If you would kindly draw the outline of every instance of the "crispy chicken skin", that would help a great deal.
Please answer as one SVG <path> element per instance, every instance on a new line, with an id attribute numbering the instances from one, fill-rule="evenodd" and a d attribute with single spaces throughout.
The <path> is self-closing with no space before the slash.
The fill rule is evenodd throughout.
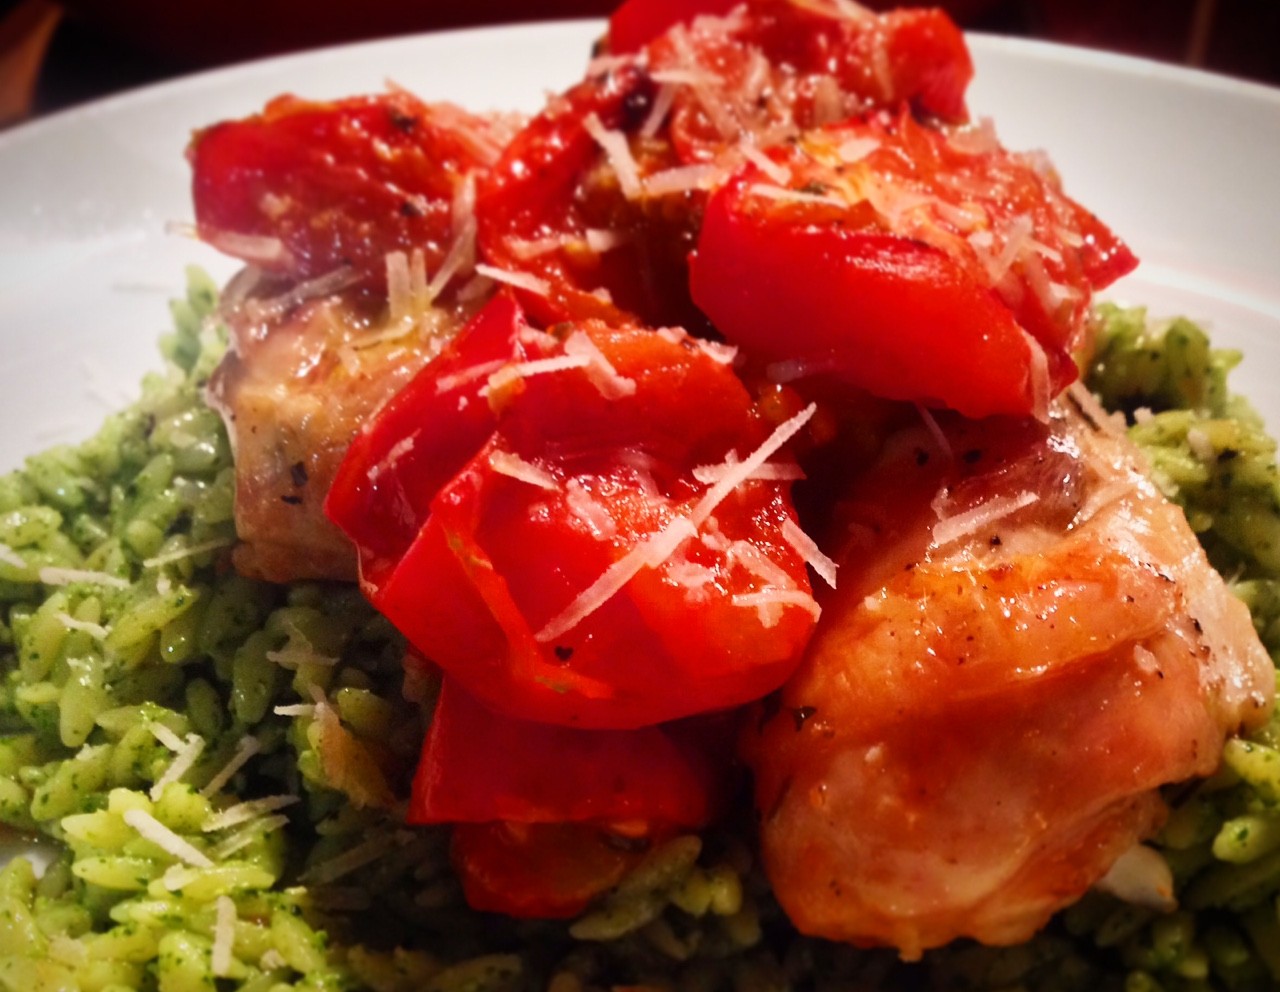
<path id="1" fill-rule="evenodd" d="M 780 903 L 801 932 L 859 944 L 895 946 L 907 960 L 962 936 L 1000 945 L 1022 942 L 1100 879 L 1119 856 L 1159 827 L 1166 812 L 1158 787 L 1215 771 L 1224 738 L 1264 722 L 1272 705 L 1273 669 L 1243 606 L 1209 565 L 1181 511 L 1162 497 L 1143 473 L 1140 454 L 1083 390 L 1076 386 L 1054 404 L 1048 423 L 944 419 L 937 435 L 923 428 L 894 436 L 879 463 L 857 482 L 837 515 L 845 537 L 839 576 L 803 665 L 744 739 L 744 753 L 755 774 L 765 865 Z"/>

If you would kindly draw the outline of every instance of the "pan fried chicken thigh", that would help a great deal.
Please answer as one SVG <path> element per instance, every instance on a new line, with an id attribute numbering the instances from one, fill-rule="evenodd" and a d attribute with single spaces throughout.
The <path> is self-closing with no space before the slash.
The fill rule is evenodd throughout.
<path id="1" fill-rule="evenodd" d="M 781 706 L 748 736 L 744 751 L 756 775 L 765 864 L 779 900 L 802 932 L 864 945 L 893 945 L 908 959 L 962 936 L 997 945 L 1021 942 L 1106 874 L 1117 858 L 1159 827 L 1166 811 L 1158 787 L 1215 771 L 1224 738 L 1265 721 L 1272 702 L 1273 668 L 1244 609 L 1209 565 L 1181 511 L 1162 497 L 1142 473 L 1138 451 L 1078 387 L 1055 403 L 1048 423 L 944 420 L 936 436 L 923 428 L 893 437 L 881 461 L 856 484 L 838 517 L 847 534 L 837 591 L 829 595 L 805 662 L 781 692 Z"/>

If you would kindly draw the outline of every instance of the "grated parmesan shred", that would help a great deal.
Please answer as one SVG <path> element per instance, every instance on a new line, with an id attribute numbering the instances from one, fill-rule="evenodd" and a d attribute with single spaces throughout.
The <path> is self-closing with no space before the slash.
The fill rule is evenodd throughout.
<path id="1" fill-rule="evenodd" d="M 766 591 L 740 594 L 736 594 L 731 597 L 731 602 L 734 606 L 760 609 L 775 606 L 796 606 L 807 611 L 817 620 L 821 615 L 821 608 L 812 596 L 800 590 L 787 590 L 771 589 Z M 778 613 L 762 613 L 761 618 L 766 627 L 776 626 Z"/>
<path id="2" fill-rule="evenodd" d="M 753 472 L 747 479 L 767 481 L 795 481 L 804 479 L 805 475 L 801 468 L 794 464 L 786 464 L 766 463 Z M 695 479 L 705 485 L 711 485 L 721 480 L 737 464 L 731 460 L 717 465 L 697 465 L 692 472 Z"/>
<path id="3" fill-rule="evenodd" d="M 255 320 L 267 321 L 281 317 L 306 302 L 331 296 L 359 282 L 360 274 L 350 266 L 343 266 L 329 273 L 297 284 L 287 291 L 276 296 L 263 299 L 251 298 L 244 303 L 244 311 Z"/>
<path id="4" fill-rule="evenodd" d="M 144 839 L 154 844 L 175 858 L 197 868 L 214 868 L 214 862 L 205 854 L 143 810 L 137 808 L 126 810 L 123 815 L 124 821 Z"/>
<path id="5" fill-rule="evenodd" d="M 643 192 L 643 185 L 637 163 L 632 155 L 626 135 L 620 131 L 606 128 L 593 111 L 583 119 L 583 127 L 604 152 L 611 168 L 616 176 L 623 195 L 628 199 L 637 199 Z"/>
<path id="6" fill-rule="evenodd" d="M 187 735 L 181 748 L 165 771 L 154 783 L 149 791 L 149 795 L 153 802 L 158 800 L 168 785 L 179 781 L 191 768 L 203 752 L 206 745 L 204 738 L 197 734 L 192 733 Z"/>
<path id="7" fill-rule="evenodd" d="M 505 363 L 496 371 L 489 376 L 484 392 L 489 393 L 499 392 L 519 380 L 537 375 L 555 373 L 572 369 L 585 368 L 590 364 L 590 358 L 585 354 L 559 356 L 519 363 Z"/>
<path id="8" fill-rule="evenodd" d="M 328 884 L 377 860 L 395 848 L 396 838 L 389 836 L 377 836 L 342 854 L 307 869 L 302 876 L 302 881 L 310 884 L 321 885 Z"/>
<path id="9" fill-rule="evenodd" d="M 546 470 L 510 452 L 495 450 L 488 456 L 488 463 L 495 472 L 548 491 L 559 491 L 561 486 L 554 476 Z"/>
<path id="10" fill-rule="evenodd" d="M 158 742 L 171 751 L 176 753 L 182 750 L 185 744 L 182 738 L 164 724 L 157 722 L 152 722 L 147 725 L 148 729 Z"/>
<path id="11" fill-rule="evenodd" d="M 275 812 L 298 802 L 300 797 L 290 794 L 281 794 L 242 802 L 231 806 L 211 816 L 202 827 L 202 831 L 207 833 L 220 831 L 246 822 L 262 815 Z"/>
<path id="12" fill-rule="evenodd" d="M 25 569 L 29 567 L 28 562 L 23 558 L 12 548 L 6 544 L 0 543 L 0 562 L 19 569 Z"/>
<path id="13" fill-rule="evenodd" d="M 87 633 L 95 639 L 101 641 L 109 634 L 108 629 L 100 624 L 77 619 L 64 612 L 60 612 L 53 615 L 63 626 L 69 630 Z"/>
<path id="14" fill-rule="evenodd" d="M 707 491 L 694 507 L 690 515 L 691 521 L 698 528 L 714 511 L 725 498 L 804 427 L 816 412 L 816 404 L 811 403 L 803 410 L 782 424 L 751 454 L 736 467 L 736 471 L 728 473 Z"/>
<path id="15" fill-rule="evenodd" d="M 677 93 L 677 86 L 669 83 L 663 83 L 659 89 L 649 113 L 638 132 L 642 138 L 652 138 L 657 135 L 673 106 Z"/>
<path id="16" fill-rule="evenodd" d="M 838 565 L 820 549 L 815 541 L 798 526 L 793 519 L 787 518 L 783 523 L 781 529 L 782 536 L 829 587 L 836 589 Z"/>
<path id="17" fill-rule="evenodd" d="M 215 794 L 227 784 L 231 779 L 251 758 L 262 750 L 262 743 L 256 736 L 246 735 L 239 741 L 235 752 L 225 765 L 218 771 L 200 791 L 201 796 L 209 797 Z"/>
<path id="18" fill-rule="evenodd" d="M 616 561 L 593 583 L 573 600 L 562 612 L 547 623 L 534 637 L 539 643 L 547 643 L 567 632 L 610 600 L 642 569 L 655 567 L 672 554 L 681 543 L 697 534 L 696 526 L 686 517 L 676 517 L 660 530 L 638 541 L 629 551 Z"/>
<path id="19" fill-rule="evenodd" d="M 224 978 L 229 976 L 231 969 L 237 916 L 234 902 L 228 895 L 219 895 L 215 901 L 215 918 L 214 937 L 210 958 L 210 967 L 214 978 Z"/>
<path id="20" fill-rule="evenodd" d="M 289 816 L 282 814 L 276 814 L 251 820 L 239 830 L 229 834 L 209 851 L 211 855 L 217 861 L 224 860 L 253 843 L 257 838 L 273 832 L 288 824 Z"/>
<path id="21" fill-rule="evenodd" d="M 644 186 L 646 192 L 653 197 L 659 197 L 712 189 L 724 181 L 726 173 L 720 166 L 708 163 L 674 167 L 653 173 L 645 179 Z"/>
<path id="22" fill-rule="evenodd" d="M 1012 514 L 1021 509 L 1038 501 L 1040 497 L 1033 492 L 1024 490 L 1015 496 L 996 496 L 966 511 L 939 521 L 932 529 L 932 547 L 940 548 L 978 532 L 983 528 Z"/>
<path id="23" fill-rule="evenodd" d="M 655 568 L 667 560 L 684 541 L 697 536 L 699 527 L 708 520 L 719 505 L 806 424 L 816 411 L 816 404 L 810 405 L 781 425 L 749 456 L 728 472 L 703 495 L 687 517 L 676 517 L 660 530 L 640 540 L 534 636 L 539 643 L 547 643 L 567 632 L 610 600 L 643 568 Z"/>
<path id="24" fill-rule="evenodd" d="M 792 173 L 784 164 L 775 161 L 757 147 L 743 144 L 739 150 L 744 158 L 758 169 L 775 184 L 781 187 L 785 187 L 792 181 Z"/>
<path id="25" fill-rule="evenodd" d="M 508 270 L 485 264 L 478 264 L 474 267 L 476 272 L 496 282 L 503 283 L 545 297 L 550 295 L 550 286 L 547 281 L 529 273 Z"/>
<path id="26" fill-rule="evenodd" d="M 954 452 L 949 441 L 938 422 L 930 410 L 917 402 L 916 409 L 926 428 L 944 457 L 949 460 L 954 460 Z"/>
<path id="27" fill-rule="evenodd" d="M 178 562 L 207 552 L 219 550 L 232 546 L 234 542 L 226 539 L 214 539 L 154 556 L 143 560 L 141 564 L 144 569 L 151 569 Z"/>
<path id="28" fill-rule="evenodd" d="M 564 342 L 565 355 L 586 358 L 585 370 L 590 381 L 606 400 L 614 400 L 634 395 L 637 387 L 634 380 L 620 375 L 617 371 L 586 333 L 576 329 Z"/>
<path id="29" fill-rule="evenodd" d="M 64 586 L 79 583 L 93 584 L 116 589 L 126 589 L 130 587 L 130 582 L 124 579 L 104 572 L 48 566 L 40 568 L 37 574 L 41 583 L 53 586 Z"/>

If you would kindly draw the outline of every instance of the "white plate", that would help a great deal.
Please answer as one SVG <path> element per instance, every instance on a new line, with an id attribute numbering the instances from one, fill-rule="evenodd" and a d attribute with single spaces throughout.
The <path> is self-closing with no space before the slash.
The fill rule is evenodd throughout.
<path id="1" fill-rule="evenodd" d="M 325 50 L 195 76 L 77 109 L 0 136 L 0 472 L 36 449 L 86 436 L 108 411 L 130 400 L 142 373 L 158 366 L 155 341 L 168 325 L 166 301 L 183 288 L 183 266 L 198 262 L 224 278 L 234 267 L 199 244 L 165 232 L 165 222 L 190 220 L 184 147 L 192 129 L 222 118 L 247 115 L 282 91 L 324 99 L 380 89 L 390 79 L 429 100 L 450 99 L 473 109 L 538 109 L 546 91 L 566 87 L 581 73 L 600 22 L 570 22 L 439 34 Z M 1280 160 L 1280 91 L 1135 60 L 1041 44 L 977 36 L 971 40 L 978 71 L 969 102 L 976 114 L 992 116 L 1006 145 L 1048 149 L 1071 192 L 1129 240 L 1144 264 L 1111 294 L 1164 314 L 1183 313 L 1210 321 L 1219 342 L 1242 347 L 1249 357 L 1235 380 L 1280 425 L 1280 392 L 1272 388 L 1280 366 L 1280 190 L 1274 167 Z"/>

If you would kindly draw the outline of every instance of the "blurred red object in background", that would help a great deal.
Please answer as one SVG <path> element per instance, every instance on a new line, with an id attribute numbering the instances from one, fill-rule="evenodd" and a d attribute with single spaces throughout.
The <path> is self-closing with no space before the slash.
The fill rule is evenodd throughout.
<path id="1" fill-rule="evenodd" d="M 434 0 L 365 0 L 339 3 L 332 0 L 0 0 L 0 67 L 8 54 L 14 80 L 5 87 L 22 104 L 30 105 L 30 94 L 52 23 L 65 10 L 35 89 L 34 111 L 40 113 L 196 69 L 319 46 L 431 30 L 509 22 L 607 16 L 616 0 L 540 0 L 535 5 L 508 0 L 477 0 L 448 4 Z M 966 30 L 1042 38 L 1195 65 L 1242 77 L 1280 84 L 1280 1 L 1268 0 L 936 0 Z M 53 12 L 46 28 L 30 31 L 31 11 Z M 896 5 L 888 0 L 868 0 L 876 10 Z"/>
<path id="2" fill-rule="evenodd" d="M 617 0 L 540 0 L 535 5 L 507 0 L 473 0 L 458 5 L 407 0 L 364 0 L 358 3 L 338 3 L 327 0 L 221 0 L 63 0 L 69 13 L 108 32 L 113 37 L 155 56 L 193 66 L 203 66 L 335 43 L 429 30 L 508 22 L 608 16 Z M 942 7 L 963 25 L 1002 5 L 1002 0 L 938 0 L 920 5 Z M 880 10 L 897 5 L 890 0 L 873 0 L 865 5 Z"/>

